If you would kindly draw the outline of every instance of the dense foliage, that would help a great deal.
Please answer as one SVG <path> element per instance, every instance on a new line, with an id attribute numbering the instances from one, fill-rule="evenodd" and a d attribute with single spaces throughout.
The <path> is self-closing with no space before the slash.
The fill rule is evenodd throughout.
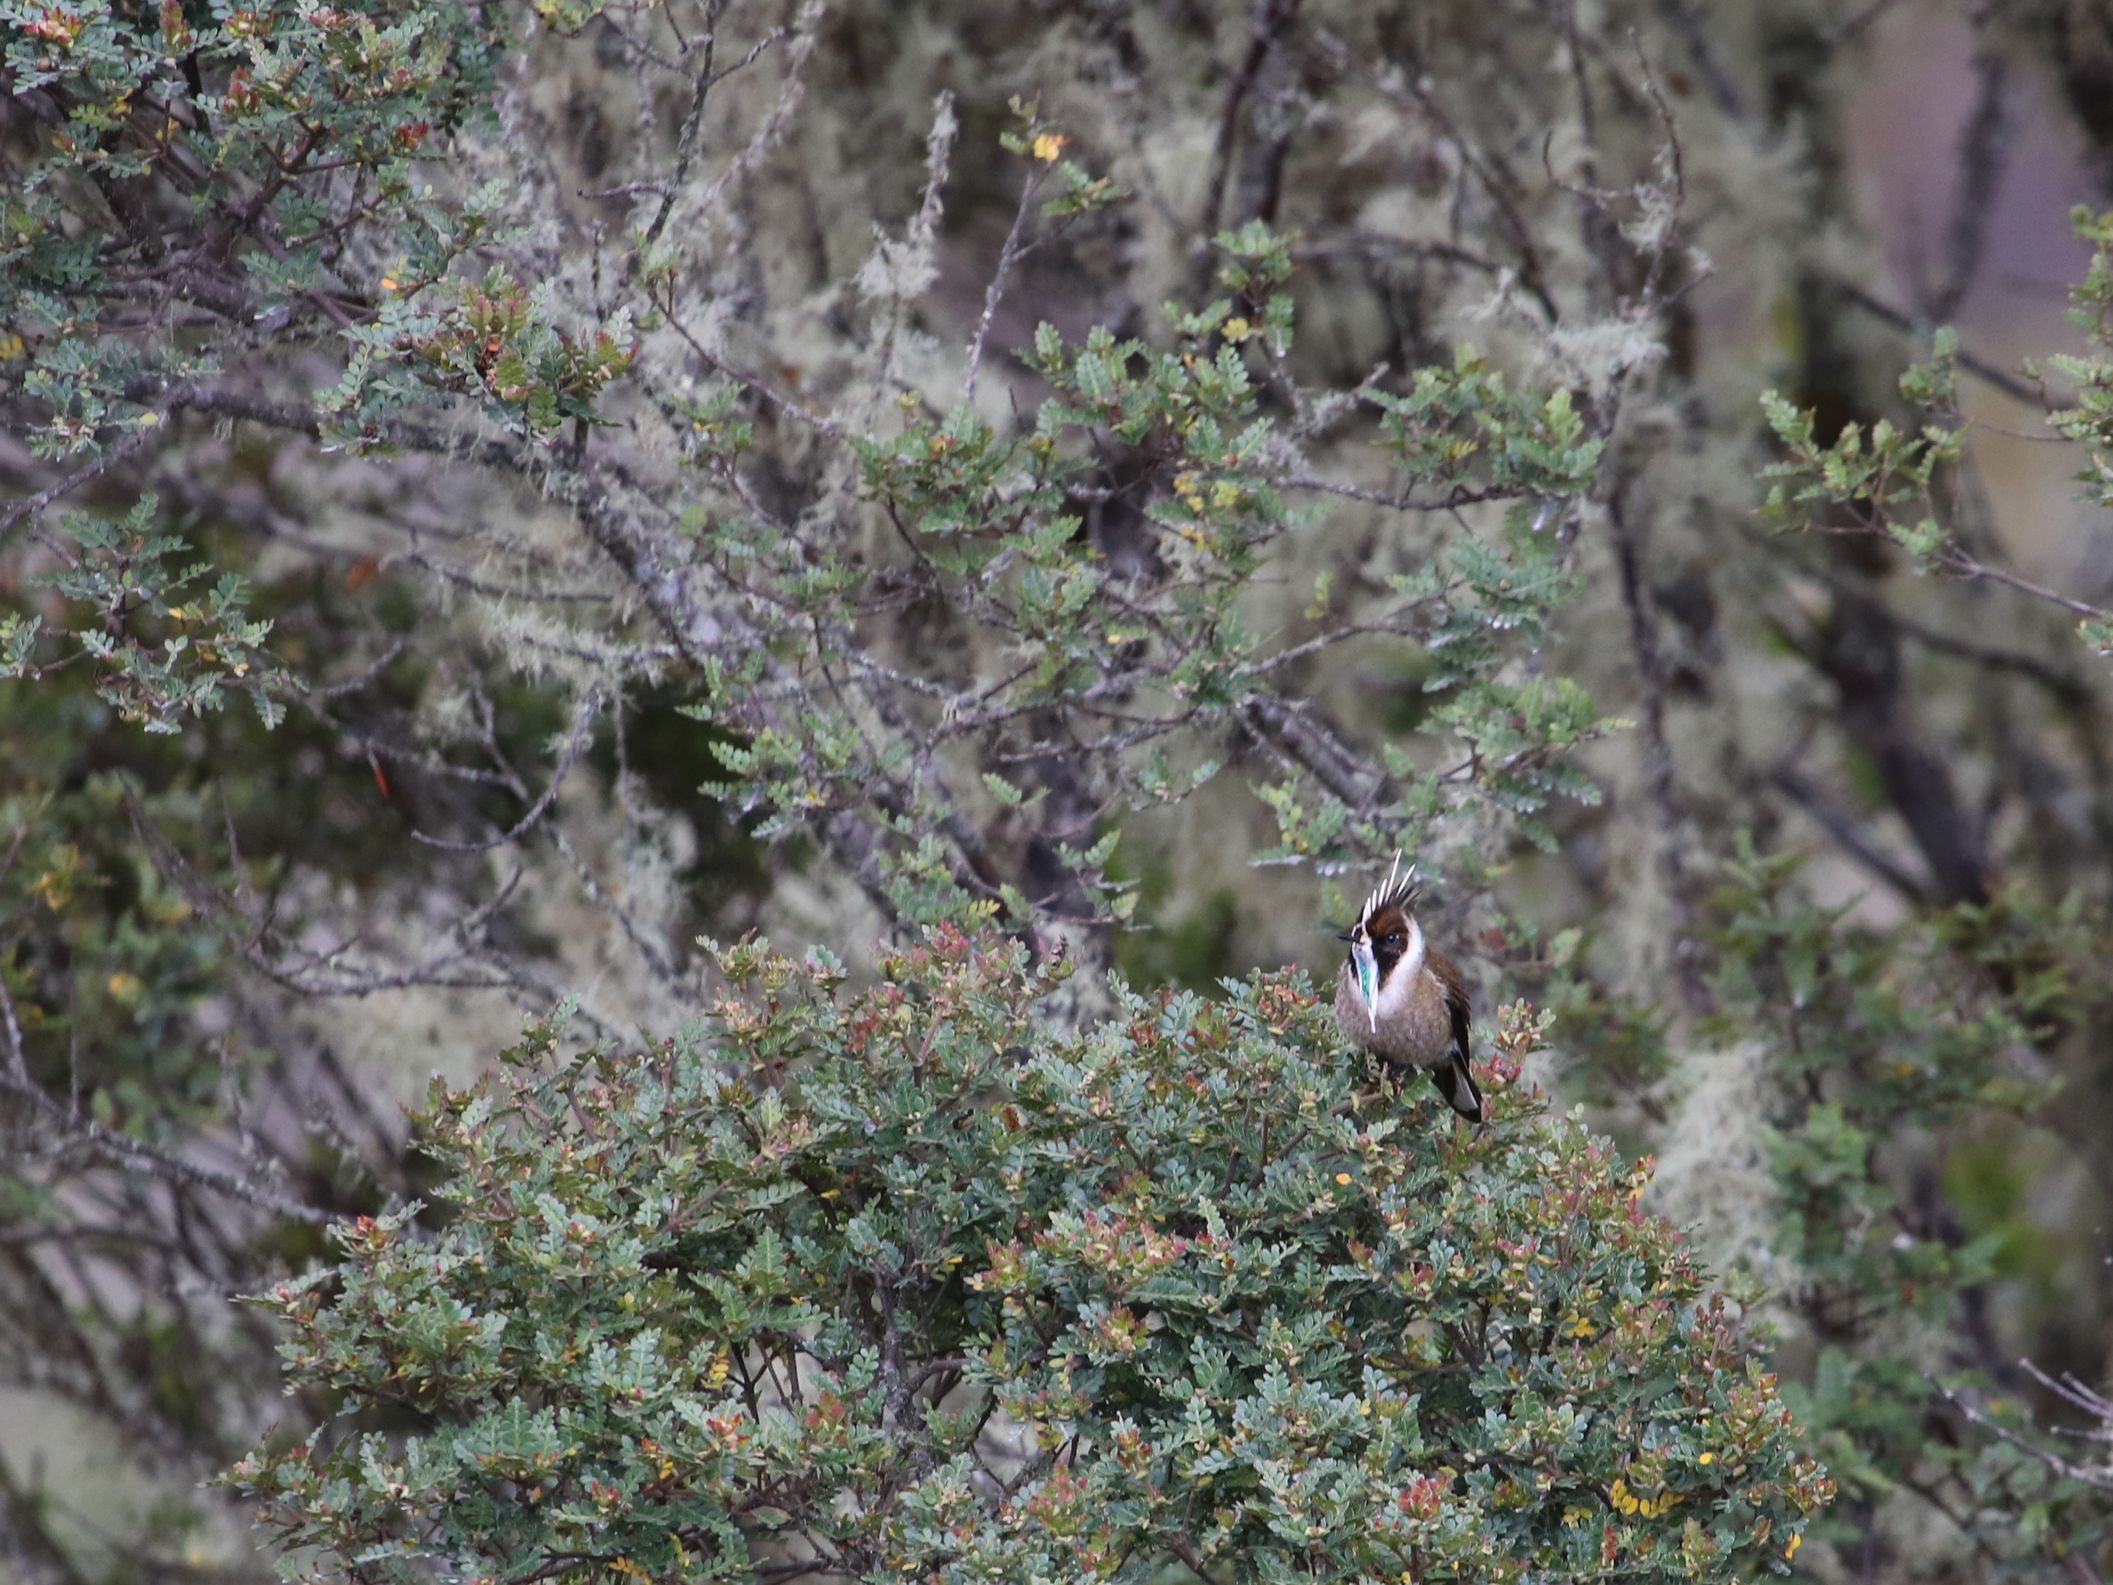
<path id="1" fill-rule="evenodd" d="M 2103 550 L 2113 367 L 2113 24 L 2084 2 L 1253 0 L 1226 6 L 996 0 L 0 1 L 0 1392 L 0 1571 L 43 1585 L 269 1577 L 244 1504 L 210 1482 L 288 1416 L 247 1465 L 299 1567 L 392 1578 L 421 1547 L 468 1573 L 894 1570 L 1195 1573 L 1717 1574 L 1804 1563 L 1891 1583 L 2113 1571 L 2107 1344 L 2113 590 Z M 1445 1126 L 1421 1091 L 1375 1093 L 1277 964 L 1332 969 L 1328 924 L 1400 850 L 1423 868 L 1430 934 L 1464 969 L 1505 1084 L 1487 1135 Z M 1901 236 L 1888 138 L 1952 188 L 1944 234 Z M 1510 1084 L 1543 1029 L 1533 1081 L 1587 1106 L 1602 1145 Z M 826 942 L 799 967 L 698 941 Z M 1716 1310 L 1662 1213 L 1738 1298 Z M 1787 1407 L 1841 1492 L 1788 1458 Z M 411 1126 L 398 1102 L 438 1068 L 450 1088 Z M 828 1375 L 835 1407 L 815 1426 L 786 1406 Z"/>
<path id="2" fill-rule="evenodd" d="M 1549 802 L 1598 794 L 1568 756 L 1607 728 L 1578 684 L 1506 665 L 1540 642 L 1548 608 L 1575 587 L 1561 564 L 1564 529 L 1593 480 L 1614 407 L 1581 413 L 1568 389 L 1524 390 L 1464 344 L 1396 389 L 1302 390 L 1295 374 L 1292 242 L 1258 219 L 1216 235 L 1215 296 L 1165 307 L 1152 341 L 1095 327 L 1074 346 L 1045 321 L 1017 356 L 1047 387 L 1030 426 L 997 425 L 973 404 L 981 362 L 1016 356 L 978 335 L 959 396 L 903 391 L 885 408 L 828 418 L 733 370 L 668 232 L 673 196 L 645 206 L 624 273 L 626 302 L 588 337 L 561 328 L 552 292 L 522 287 L 512 244 L 499 190 L 429 168 L 488 107 L 494 24 L 435 6 L 384 17 L 288 4 L 231 14 L 200 30 L 93 6 L 48 12 L 13 46 L 19 84 L 49 120 L 24 175 L 0 296 L 37 424 L 31 450 L 98 473 L 189 410 L 289 429 L 333 449 L 463 451 L 579 506 L 593 541 L 631 575 L 646 610 L 585 642 L 567 620 L 517 632 L 569 680 L 573 754 L 624 693 L 665 672 L 669 650 L 642 641 L 658 625 L 689 675 L 685 708 L 716 728 L 717 792 L 766 839 L 815 834 L 891 917 L 924 922 L 994 901 L 1011 917 L 1104 925 L 1131 917 L 1111 816 L 1184 798 L 1221 768 L 1211 745 L 1231 728 L 1274 743 L 1285 773 L 1262 791 L 1282 827 L 1282 860 L 1333 864 L 1444 828 L 1467 851 L 1518 828 L 1550 847 Z M 73 546 L 49 536 L 68 619 L 8 615 L 0 637 L 12 676 L 89 656 L 121 711 L 162 730 L 242 686 L 271 721 L 291 688 L 231 573 L 205 599 L 145 500 L 118 525 L 74 518 Z M 1345 428 L 1370 434 L 1417 483 L 1397 511 L 1516 501 L 1508 532 L 1394 577 L 1392 610 L 1304 637 L 1255 629 L 1248 599 L 1275 543 L 1310 519 L 1286 498 L 1336 487 L 1306 460 L 1309 446 Z M 1372 632 L 1416 636 L 1445 654 L 1437 722 L 1469 764 L 1394 751 L 1365 771 L 1304 716 L 1293 661 Z M 1122 195 L 1064 153 L 1071 139 L 1017 99 L 1001 141 L 1018 171 L 1020 215 L 998 263 L 990 304 L 1025 256 L 1109 215 Z M 924 207 L 859 279 L 891 343 L 908 294 L 930 279 L 934 224 L 956 129 L 947 103 L 932 124 Z M 777 498 L 754 454 L 759 416 L 812 431 L 828 515 Z M 1016 810 L 1047 857 L 1040 885 L 1006 875 L 979 823 Z M 683 469 L 663 482 L 592 435 L 614 421 L 651 424 Z M 490 546 L 518 568 L 464 581 L 562 600 L 534 553 Z M 121 223 L 100 242 L 65 219 L 78 180 L 94 184 Z M 280 399 L 274 351 L 299 346 L 326 390 Z M 1653 281 L 1628 318 L 1655 311 L 1670 235 L 1656 231 L 1636 248 Z M 191 305 L 175 324 L 133 316 L 140 291 L 181 294 Z M 946 643 L 902 642 L 874 624 L 915 614 Z M 493 435 L 471 446 L 434 422 L 475 412 Z M 1324 572 L 1308 622 L 1331 607 Z M 697 92 L 716 80 L 708 45 Z"/>
<path id="3" fill-rule="evenodd" d="M 1925 931 L 1880 936 L 1797 896 L 1795 863 L 1746 849 L 1727 868 L 1715 934 L 1723 1032 L 1780 1075 L 1786 1095 L 1772 1106 L 1764 1146 L 1774 1193 L 1765 1276 L 1785 1307 L 1785 1326 L 1821 1350 L 1812 1382 L 1790 1393 L 1849 1503 L 1866 1506 L 1904 1489 L 1966 1512 L 1979 1505 L 2017 1516 L 2019 1539 L 2055 1558 L 2090 1554 L 2107 1536 L 2108 1514 L 2094 1485 L 1998 1436 L 1930 1435 L 1928 1370 L 1918 1361 L 1942 1356 L 1955 1327 L 1986 1333 L 1988 1293 L 2003 1280 L 2049 1279 L 2054 1263 L 2004 1148 L 2050 1100 L 2054 1084 L 2016 1054 L 2107 1017 L 2113 990 L 2098 971 L 2109 926 L 2073 901 L 2049 915 L 2013 896 L 1936 913 Z M 2014 1426 L 2027 1372 L 1999 1356 L 1991 1366 L 1951 1373 L 1944 1385 L 1955 1403 L 1987 1404 Z M 1957 1140 L 1946 1170 L 1971 1222 L 1942 1201 L 1907 1149 L 1927 1134 Z M 1934 1000 L 1922 988 L 1949 983 L 1954 994 Z"/>
<path id="4" fill-rule="evenodd" d="M 856 1580 L 1156 1579 L 1173 1562 L 1213 1580 L 1751 1578 L 1796 1550 L 1805 1519 L 1831 1490 L 1671 1227 L 1637 1208 L 1647 1178 L 1578 1126 L 1506 1088 L 1486 1129 L 1459 1128 L 1422 1085 L 1403 1094 L 1344 1058 L 1328 1012 L 1297 978 L 1256 977 L 1209 1001 L 1188 993 L 1125 996 L 1114 1019 L 1083 1033 L 1054 1034 L 1032 1008 L 1059 975 L 1029 968 L 1023 951 L 943 928 L 882 965 L 883 983 L 850 993 L 834 961 L 738 946 L 723 957 L 732 992 L 701 1027 L 642 1051 L 563 1050 L 560 1019 L 535 1025 L 493 1079 L 436 1094 L 424 1146 L 445 1164 L 440 1231 L 422 1233 L 416 1206 L 337 1231 L 338 1261 L 272 1292 L 292 1381 L 327 1388 L 345 1415 L 246 1459 L 233 1473 L 297 1549 L 319 1547 L 355 1576 L 421 1558 L 458 1577 L 735 1579 L 801 1558 Z M 1523 1007 L 1508 1019 L 1494 1071 L 1512 1080 L 1536 1032 Z"/>

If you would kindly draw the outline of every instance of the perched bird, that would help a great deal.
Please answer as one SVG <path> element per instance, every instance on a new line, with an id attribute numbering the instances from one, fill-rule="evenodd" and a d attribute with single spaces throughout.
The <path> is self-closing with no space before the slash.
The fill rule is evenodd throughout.
<path id="1" fill-rule="evenodd" d="M 1420 894 L 1413 865 L 1407 878 L 1398 879 L 1399 855 L 1393 873 L 1367 900 L 1355 925 L 1339 938 L 1349 943 L 1349 954 L 1339 976 L 1335 1007 L 1339 1028 L 1352 1043 L 1374 1053 L 1388 1066 L 1424 1067 L 1455 1112 L 1479 1124 L 1483 1116 L 1483 1101 L 1469 1067 L 1471 1011 L 1468 993 L 1455 964 L 1428 943 L 1413 911 Z"/>

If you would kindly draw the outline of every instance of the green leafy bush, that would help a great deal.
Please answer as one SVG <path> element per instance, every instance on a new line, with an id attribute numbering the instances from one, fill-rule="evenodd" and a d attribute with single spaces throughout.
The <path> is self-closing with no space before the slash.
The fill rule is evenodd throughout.
<path id="1" fill-rule="evenodd" d="M 1910 365 L 1898 378 L 1899 395 L 1918 416 L 1908 427 L 1881 418 L 1867 427 L 1846 423 L 1831 446 L 1822 443 L 1816 433 L 1817 416 L 1771 391 L 1762 396 L 1763 411 L 1784 455 L 1763 474 L 1773 481 L 1764 505 L 1767 515 L 1792 527 L 1823 526 L 1831 533 L 1872 535 L 1899 545 L 1920 572 L 1999 582 L 2077 616 L 2079 635 L 2103 657 L 2113 656 L 2113 611 L 1987 562 L 1961 539 L 1954 475 L 1965 461 L 1971 432 L 1958 393 L 1959 340 L 1956 329 L 1940 325 L 1933 334 L 1931 361 Z M 2076 474 L 2080 500 L 2100 508 L 2113 504 L 2113 470 L 2105 449 L 2113 434 L 2113 243 L 2113 216 L 2078 206 L 2071 211 L 2071 228 L 2094 252 L 2084 279 L 2070 289 L 2070 321 L 2083 330 L 2091 349 L 2086 355 L 2060 354 L 2024 366 L 2039 388 L 2053 434 L 2085 450 Z M 2050 393 L 2049 371 L 2074 385 L 2065 400 Z"/>
<path id="2" fill-rule="evenodd" d="M 1216 1002 L 1177 992 L 1124 996 L 1113 1019 L 1076 1035 L 1039 1026 L 1032 1009 L 1066 972 L 943 926 L 856 992 L 826 956 L 796 962 L 749 944 L 720 954 L 734 991 L 703 1026 L 642 1051 L 560 1054 L 562 1018 L 533 1026 L 496 1075 L 465 1091 L 437 1090 L 423 1126 L 445 1172 L 446 1224 L 426 1236 L 416 1209 L 343 1227 L 338 1264 L 272 1290 L 291 1380 L 338 1394 L 342 1418 L 254 1453 L 231 1473 L 316 1577 L 382 1578 L 419 1560 L 478 1578 L 1147 1579 L 1176 1564 L 1207 1580 L 1746 1578 L 1782 1563 L 1831 1489 L 1672 1228 L 1637 1207 L 1647 1173 L 1511 1086 L 1541 1027 L 1522 1005 L 1507 1012 L 1493 1062 L 1494 1122 L 1456 1129 L 1420 1083 L 1401 1092 L 1344 1057 L 1326 1008 L 1299 977 L 1257 976 Z"/>
<path id="3" fill-rule="evenodd" d="M 2077 891 L 2050 906 L 2011 890 L 1881 933 L 1804 895 L 1796 856 L 1760 853 L 1742 835 L 1713 901 L 1719 1038 L 1758 1043 L 1779 1088 L 1757 1110 L 1775 1201 L 1764 1272 L 1781 1338 L 1815 1362 L 1786 1392 L 1844 1496 L 1815 1539 L 1860 1541 L 1858 1515 L 1904 1491 L 1922 1496 L 1974 1539 L 1986 1577 L 2032 1577 L 2103 1547 L 2110 1528 L 2104 1496 L 2063 1461 L 2038 1458 L 1998 1435 L 1931 1434 L 1949 1413 L 2011 1430 L 2028 1425 L 2032 1379 L 1983 1336 L 1989 1293 L 2005 1280 L 2030 1293 L 2056 1286 L 2058 1243 L 2025 1196 L 2015 1161 L 2060 1132 L 2059 1084 L 2036 1055 L 2068 1030 L 2101 1028 L 2113 1007 L 2103 974 L 2113 923 Z M 1928 1134 L 1945 1141 L 1943 1201 L 1929 1171 L 1899 1146 Z"/>
<path id="4" fill-rule="evenodd" d="M 179 559 L 189 550 L 182 536 L 154 532 L 157 499 L 149 494 L 117 523 L 77 513 L 66 518 L 67 543 L 46 539 L 60 559 L 59 570 L 37 579 L 68 602 L 77 620 L 47 634 L 42 616 L 0 612 L 0 681 L 31 678 L 86 657 L 95 669 L 97 693 L 122 719 L 159 735 L 180 733 L 184 719 L 220 709 L 229 690 L 247 691 L 263 723 L 274 728 L 285 717 L 280 695 L 293 686 L 264 646 L 273 622 L 250 618 L 248 581 L 236 572 L 221 572 L 207 585 L 212 563 Z"/>
<path id="5" fill-rule="evenodd" d="M 218 345 L 171 335 L 164 315 L 105 317 L 105 299 L 149 273 L 216 312 L 298 334 L 308 324 L 351 325 L 342 301 L 359 301 L 371 286 L 358 243 L 388 236 L 412 284 L 426 284 L 486 237 L 481 210 L 447 213 L 417 171 L 487 100 L 501 27 L 485 7 L 384 2 L 344 8 L 279 0 L 237 8 L 116 6 L 102 0 L 61 0 L 0 12 L 0 63 L 33 131 L 0 212 L 0 322 L 8 349 L 32 360 L 23 387 L 43 411 L 26 438 L 37 453 L 56 458 L 128 448 L 157 430 L 248 351 L 244 339 Z M 171 244 L 191 216 L 216 216 L 209 260 Z M 361 387 L 333 405 L 365 409 L 390 405 Z M 81 225 L 82 191 L 91 189 L 104 207 L 88 230 Z M 512 353 L 518 325 L 484 327 Z"/>

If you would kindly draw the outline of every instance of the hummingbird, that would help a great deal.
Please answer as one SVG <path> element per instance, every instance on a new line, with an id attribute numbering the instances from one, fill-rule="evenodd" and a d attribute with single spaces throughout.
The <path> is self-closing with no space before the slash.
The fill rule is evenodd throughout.
<path id="1" fill-rule="evenodd" d="M 1425 1068 L 1455 1113 L 1478 1123 L 1483 1120 L 1483 1099 L 1470 1070 L 1471 1008 L 1468 992 L 1455 965 L 1427 941 L 1413 911 L 1421 893 L 1414 868 L 1400 878 L 1398 853 L 1387 883 L 1373 891 L 1350 930 L 1339 936 L 1350 948 L 1339 976 L 1335 1007 L 1339 1030 L 1355 1045 L 1376 1054 L 1385 1065 Z"/>

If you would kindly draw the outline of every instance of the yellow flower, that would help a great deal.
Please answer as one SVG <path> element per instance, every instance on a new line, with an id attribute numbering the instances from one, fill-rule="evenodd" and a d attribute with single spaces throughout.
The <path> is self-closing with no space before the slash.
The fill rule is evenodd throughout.
<path id="1" fill-rule="evenodd" d="M 1714 1454 L 1710 1452 L 1704 1452 L 1698 1456 L 1698 1465 L 1707 1466 L 1714 1462 Z"/>
<path id="2" fill-rule="evenodd" d="M 1628 1489 L 1625 1480 L 1618 1478 L 1610 1486 L 1609 1497 L 1613 1505 L 1625 1515 L 1636 1513 L 1642 1504 Z"/>
<path id="3" fill-rule="evenodd" d="M 1335 1175 L 1335 1180 L 1337 1184 L 1347 1186 L 1353 1181 L 1351 1175 L 1346 1172 L 1340 1172 Z"/>
<path id="4" fill-rule="evenodd" d="M 1802 1533 L 1792 1535 L 1784 1548 L 1783 1554 L 1786 1560 L 1794 1558 L 1802 1543 Z"/>
<path id="5" fill-rule="evenodd" d="M 107 989 L 113 999 L 130 1006 L 139 999 L 144 989 L 142 981 L 129 971 L 119 970 L 108 976 Z"/>
<path id="6" fill-rule="evenodd" d="M 1585 1339 L 1596 1335 L 1598 1329 L 1595 1323 L 1585 1316 L 1581 1314 L 1572 1319 L 1564 1330 L 1564 1335 L 1574 1338 Z"/>
<path id="7" fill-rule="evenodd" d="M 1061 134 L 1044 132 L 1036 137 L 1031 146 L 1034 157 L 1046 163 L 1055 161 L 1068 141 L 1067 137 Z"/>
<path id="8" fill-rule="evenodd" d="M 380 277 L 379 285 L 384 292 L 393 292 L 397 290 L 399 284 L 395 278 L 386 274 Z"/>
<path id="9" fill-rule="evenodd" d="M 1236 316 L 1226 321 L 1222 332 L 1228 341 L 1237 343 L 1246 340 L 1252 333 L 1252 325 L 1248 319 Z"/>

